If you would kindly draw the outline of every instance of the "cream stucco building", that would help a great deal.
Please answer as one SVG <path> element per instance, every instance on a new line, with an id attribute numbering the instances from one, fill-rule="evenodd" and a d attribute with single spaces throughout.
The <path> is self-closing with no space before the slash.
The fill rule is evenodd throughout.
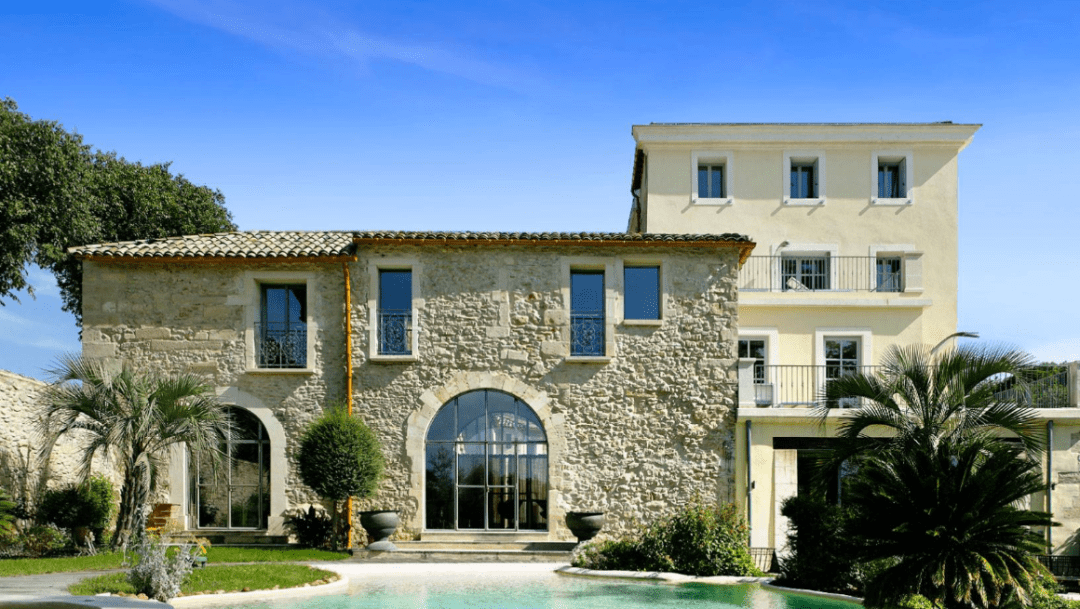
<path id="1" fill-rule="evenodd" d="M 810 409 L 827 379 L 852 371 L 872 369 L 892 345 L 935 344 L 957 331 L 958 244 L 958 159 L 980 125 L 941 122 L 912 124 L 652 124 L 633 127 L 636 148 L 632 187 L 634 202 L 629 219 L 629 232 L 697 233 L 733 231 L 750 235 L 758 244 L 739 276 L 740 407 L 738 411 L 736 492 L 751 522 L 751 546 L 783 548 L 788 525 L 779 512 L 781 501 L 799 491 L 821 450 L 827 450 L 839 413 L 823 426 Z M 1074 533 L 1080 521 L 1080 474 L 1076 473 L 1080 454 L 1076 370 L 1074 365 L 1060 383 L 1068 388 L 1069 399 L 1040 410 L 1041 417 L 1058 425 L 1045 471 L 1057 497 L 1033 497 L 1033 505 L 1051 508 L 1066 527 L 1053 532 L 1053 551 L 1076 553 Z"/>

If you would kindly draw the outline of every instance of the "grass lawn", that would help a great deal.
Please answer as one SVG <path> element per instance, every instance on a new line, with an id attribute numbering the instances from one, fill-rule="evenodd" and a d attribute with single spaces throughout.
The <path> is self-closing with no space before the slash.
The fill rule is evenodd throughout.
<path id="1" fill-rule="evenodd" d="M 0 559 L 0 577 L 8 576 L 83 571 L 104 570 L 122 568 L 123 556 L 119 553 L 102 553 L 96 556 L 26 559 Z M 323 550 L 294 548 L 282 549 L 211 547 L 208 551 L 208 559 L 211 564 L 238 562 L 327 561 L 342 560 L 351 556 L 346 552 L 332 552 Z"/>
<path id="2" fill-rule="evenodd" d="M 187 595 L 203 592 L 213 592 L 221 590 L 228 592 L 242 591 L 246 588 L 253 590 L 294 587 L 335 576 L 331 572 L 302 565 L 284 564 L 256 564 L 252 565 L 234 565 L 212 566 L 194 570 L 188 580 L 181 588 L 181 593 Z M 72 595 L 93 595 L 106 592 L 115 594 L 122 592 L 129 594 L 135 592 L 128 582 L 126 573 L 113 573 L 85 579 L 70 586 L 68 590 Z"/>

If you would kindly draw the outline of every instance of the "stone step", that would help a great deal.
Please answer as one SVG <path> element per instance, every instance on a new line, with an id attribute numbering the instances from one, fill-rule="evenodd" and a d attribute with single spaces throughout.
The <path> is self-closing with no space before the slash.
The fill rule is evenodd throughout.
<path id="1" fill-rule="evenodd" d="M 421 540 L 417 541 L 411 541 L 393 542 L 401 550 L 434 551 L 516 551 L 555 552 L 569 552 L 577 545 L 573 542 L 523 541 L 503 542 L 487 540 L 452 541 L 436 540 Z"/>
<path id="2" fill-rule="evenodd" d="M 496 550 L 485 549 L 463 550 L 401 549 L 394 551 L 371 551 L 364 549 L 355 550 L 351 560 L 355 562 L 410 563 L 497 562 L 536 562 L 569 563 L 571 559 L 571 552 L 565 551 Z"/>

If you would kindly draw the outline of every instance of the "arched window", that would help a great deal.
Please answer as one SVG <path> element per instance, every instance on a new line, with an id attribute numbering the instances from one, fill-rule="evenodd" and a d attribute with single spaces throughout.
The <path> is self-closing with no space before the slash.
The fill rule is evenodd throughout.
<path id="1" fill-rule="evenodd" d="M 457 396 L 441 408 L 430 425 L 426 439 L 426 529 L 508 530 L 547 530 L 548 461 L 547 439 L 539 419 L 528 405 L 509 394 L 494 390 L 477 390 Z"/>
<path id="2" fill-rule="evenodd" d="M 192 454 L 194 479 L 193 490 L 197 527 L 202 528 L 267 529 L 269 510 L 270 445 L 265 428 L 255 415 L 243 408 L 231 407 L 227 412 L 233 431 L 232 438 L 215 448 L 225 457 L 215 464 L 212 455 L 196 453 Z"/>

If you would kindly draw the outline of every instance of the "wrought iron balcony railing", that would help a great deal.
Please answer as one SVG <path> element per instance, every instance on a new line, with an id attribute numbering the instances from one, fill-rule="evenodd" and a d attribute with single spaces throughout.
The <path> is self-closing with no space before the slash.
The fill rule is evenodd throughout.
<path id="1" fill-rule="evenodd" d="M 259 368 L 306 368 L 307 350 L 306 325 L 298 323 L 272 322 L 263 322 L 255 325 L 257 359 Z"/>
<path id="2" fill-rule="evenodd" d="M 605 352 L 605 327 L 604 313 L 571 313 L 571 356 L 603 356 Z"/>
<path id="3" fill-rule="evenodd" d="M 381 309 L 378 315 L 378 328 L 379 354 L 388 355 L 410 355 L 412 342 L 412 317 L 411 310 Z"/>
<path id="4" fill-rule="evenodd" d="M 753 387 L 755 405 L 766 407 L 814 407 L 822 405 L 824 389 L 829 381 L 847 374 L 858 373 L 871 374 L 879 370 L 881 366 L 866 366 L 848 367 L 812 365 L 776 365 L 764 367 L 764 374 L 755 377 Z M 835 406 L 846 408 L 860 406 L 858 399 L 845 399 Z"/>
<path id="5" fill-rule="evenodd" d="M 903 265 L 899 257 L 783 255 L 779 256 L 750 256 L 739 273 L 739 289 L 743 291 L 792 292 L 840 291 L 845 292 L 865 291 L 876 292 L 902 292 L 904 288 Z"/>

